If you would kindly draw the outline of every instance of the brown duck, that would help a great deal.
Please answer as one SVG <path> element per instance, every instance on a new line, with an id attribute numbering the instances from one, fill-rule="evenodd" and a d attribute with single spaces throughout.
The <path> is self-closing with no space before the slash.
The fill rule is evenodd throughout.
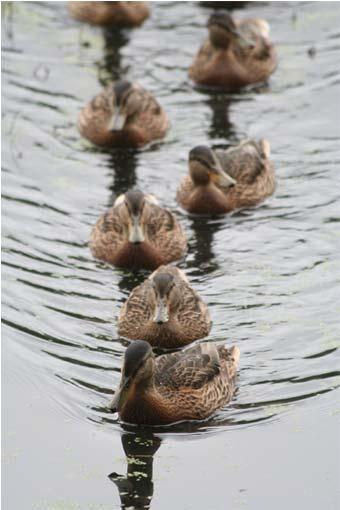
<path id="1" fill-rule="evenodd" d="M 273 166 L 269 159 L 270 155 L 270 146 L 268 141 L 263 139 L 259 142 L 248 140 L 243 141 L 237 146 L 224 150 L 213 150 L 205 146 L 197 146 L 189 152 L 189 176 L 184 177 L 177 191 L 177 199 L 183 208 L 191 213 L 202 214 L 224 214 L 236 209 L 255 206 L 275 191 L 275 178 Z"/>
<path id="2" fill-rule="evenodd" d="M 113 147 L 118 146 L 139 147 L 164 137 L 169 127 L 169 123 L 167 115 L 152 95 L 138 84 L 122 80 L 109 85 L 86 106 L 81 111 L 78 118 L 78 127 L 80 134 L 94 144 L 101 147 Z"/>
<path id="3" fill-rule="evenodd" d="M 199 85 L 223 88 L 230 90 L 237 90 L 248 85 L 266 81 L 276 68 L 277 62 L 276 53 L 273 45 L 269 40 L 269 26 L 266 21 L 259 19 L 248 19 L 235 23 L 231 16 L 225 13 L 214 13 L 210 18 L 208 24 L 209 38 L 203 45 L 196 56 L 189 70 L 189 77 Z"/>
<path id="4" fill-rule="evenodd" d="M 216 346 L 210 342 L 206 342 L 172 354 L 166 354 L 155 358 L 150 344 L 142 340 L 132 341 L 126 350 L 120 385 L 113 398 L 110 407 L 113 412 L 118 412 L 121 419 L 125 422 L 150 425 L 163 425 L 186 420 L 204 420 L 231 400 L 234 392 L 234 383 L 239 357 L 239 349 L 235 346 L 229 349 L 222 345 Z"/>
<path id="5" fill-rule="evenodd" d="M 132 339 L 142 339 L 154 346 L 169 348 L 181 347 L 197 339 L 205 337 L 211 329 L 211 321 L 208 309 L 199 296 L 191 287 L 184 273 L 176 267 L 170 266 L 161 266 L 145 281 L 133 290 L 121 311 L 119 319 L 118 331 L 119 335 Z"/>
<path id="6" fill-rule="evenodd" d="M 161 265 L 180 259 L 185 255 L 187 246 L 185 235 L 180 225 L 170 211 L 160 207 L 154 197 L 137 190 L 131 190 L 117 198 L 113 206 L 103 215 L 99 218 L 92 231 L 89 244 L 93 255 L 98 258 L 119 267 L 155 269 Z"/>
<path id="7" fill-rule="evenodd" d="M 145 19 L 149 17 L 150 13 L 150 10 L 147 2 L 129 1 L 88 1 L 71 1 L 69 4 L 69 10 L 71 15 L 76 19 L 93 25 L 125 27 L 132 27 L 141 25 Z"/>

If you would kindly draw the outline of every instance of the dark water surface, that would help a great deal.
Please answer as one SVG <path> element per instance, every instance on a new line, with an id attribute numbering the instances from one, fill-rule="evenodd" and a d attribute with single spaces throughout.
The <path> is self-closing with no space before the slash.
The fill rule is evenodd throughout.
<path id="1" fill-rule="evenodd" d="M 234 13 L 242 18 L 256 14 L 269 20 L 281 62 L 268 87 L 236 95 L 213 95 L 193 90 L 187 80 L 187 67 L 206 33 L 205 23 L 211 9 L 189 2 L 152 2 L 153 16 L 139 30 L 103 37 L 101 30 L 79 25 L 69 19 L 64 2 L 3 4 L 3 296 L 3 508 L 7 510 L 99 510 L 148 507 L 165 510 L 285 509 L 338 509 L 339 435 L 337 424 L 336 389 L 339 385 L 340 293 L 339 289 L 340 99 L 340 3 L 241 3 Z M 205 424 L 189 424 L 153 432 L 123 428 L 105 408 L 117 383 L 126 343 L 117 338 L 116 317 L 130 290 L 147 275 L 113 269 L 93 260 L 86 244 L 91 226 L 116 195 L 134 184 L 153 193 L 178 214 L 188 236 L 191 250 L 181 266 L 209 305 L 214 323 L 210 339 L 238 344 L 241 354 L 237 393 L 232 403 Z M 178 209 L 175 199 L 176 186 L 187 170 L 187 152 L 195 145 L 207 142 L 215 146 L 226 146 L 247 136 L 269 138 L 279 183 L 275 195 L 259 208 L 218 219 L 192 219 Z M 173 127 L 164 143 L 139 152 L 101 152 L 80 139 L 75 124 L 78 111 L 112 75 L 135 79 L 155 94 L 168 113 Z"/>

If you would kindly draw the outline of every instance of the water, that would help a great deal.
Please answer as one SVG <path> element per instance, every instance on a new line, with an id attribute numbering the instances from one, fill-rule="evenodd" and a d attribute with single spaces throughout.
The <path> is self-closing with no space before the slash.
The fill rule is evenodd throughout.
<path id="1" fill-rule="evenodd" d="M 3 4 L 3 369 L 3 504 L 5 509 L 60 510 L 95 510 L 141 508 L 191 510 L 319 508 L 338 509 L 339 439 L 337 424 L 336 389 L 339 385 L 339 176 L 339 88 L 340 8 L 338 3 L 241 3 L 234 12 L 239 17 L 258 15 L 269 21 L 281 61 L 268 87 L 232 95 L 211 95 L 191 89 L 186 70 L 206 33 L 205 22 L 211 10 L 197 3 L 152 3 L 153 15 L 140 29 L 104 38 L 100 29 L 81 27 L 69 18 L 63 2 Z M 105 408 L 117 383 L 126 343 L 117 337 L 116 322 L 120 307 L 132 288 L 147 276 L 114 269 L 92 259 L 87 243 L 91 226 L 117 194 L 134 185 L 153 193 L 177 214 L 187 233 L 191 250 L 181 266 L 210 307 L 213 323 L 210 340 L 239 345 L 241 356 L 236 396 L 232 403 L 204 424 L 189 424 L 151 432 L 129 427 L 125 430 Z M 175 193 L 179 180 L 187 171 L 187 153 L 194 145 L 205 143 L 224 148 L 246 136 L 270 139 L 278 183 L 276 194 L 260 207 L 220 219 L 191 219 L 176 206 Z M 136 80 L 154 93 L 168 113 L 173 127 L 164 143 L 138 152 L 102 152 L 80 139 L 75 124 L 78 111 L 110 78 L 111 74 Z"/>

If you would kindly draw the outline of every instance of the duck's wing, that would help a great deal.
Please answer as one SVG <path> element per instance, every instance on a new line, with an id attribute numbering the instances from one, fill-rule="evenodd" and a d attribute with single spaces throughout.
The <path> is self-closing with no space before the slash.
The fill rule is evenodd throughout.
<path id="1" fill-rule="evenodd" d="M 107 115 L 112 115 L 113 111 L 114 99 L 114 94 L 113 85 L 111 84 L 94 97 L 89 104 L 93 115 L 98 114 L 103 114 L 104 111 Z"/>
<path id="2" fill-rule="evenodd" d="M 153 204 L 151 205 L 147 220 L 147 229 L 149 238 L 156 241 L 160 234 L 171 233 L 175 228 L 177 224 L 176 220 L 173 214 L 168 210 Z"/>
<path id="3" fill-rule="evenodd" d="M 103 138 L 103 133 L 105 134 L 109 127 L 113 113 L 113 105 L 114 97 L 112 87 L 108 87 L 96 96 L 80 111 L 78 119 L 78 127 L 82 135 L 91 140 L 97 140 L 99 145 L 100 145 Z"/>
<path id="4" fill-rule="evenodd" d="M 190 198 L 193 190 L 194 190 L 194 185 L 192 180 L 189 175 L 183 177 L 177 189 L 177 193 L 176 196 L 177 200 L 181 205 L 182 207 L 187 208 L 190 202 Z"/>
<path id="5" fill-rule="evenodd" d="M 272 47 L 272 44 L 269 39 L 269 35 L 270 29 L 268 23 L 264 20 L 257 18 L 253 18 L 249 19 L 242 20 L 238 25 L 239 29 L 242 35 L 248 40 L 253 42 L 254 48 L 250 51 L 249 55 L 253 58 L 260 60 L 263 60 L 270 57 L 270 51 Z"/>
<path id="6" fill-rule="evenodd" d="M 152 205 L 148 217 L 146 225 L 149 240 L 153 243 L 162 254 L 166 260 L 173 260 L 181 258 L 185 252 L 187 244 L 185 235 L 180 225 L 173 214 L 168 210 L 160 207 L 156 205 Z"/>
<path id="7" fill-rule="evenodd" d="M 201 338 L 205 336 L 209 333 L 211 326 L 211 320 L 209 311 L 207 306 L 193 288 L 189 284 L 182 280 L 178 282 L 180 287 L 181 297 L 181 301 L 178 308 L 177 314 L 179 322 L 183 324 L 187 329 L 191 331 L 193 335 L 197 338 Z M 198 334 L 194 335 L 194 331 Z"/>
<path id="8" fill-rule="evenodd" d="M 102 234 L 115 233 L 119 235 L 123 234 L 123 228 L 121 216 L 119 211 L 120 207 L 118 206 L 113 206 L 104 213 L 99 219 L 97 225 Z"/>
<path id="9" fill-rule="evenodd" d="M 180 352 L 161 356 L 156 359 L 156 384 L 174 389 L 186 387 L 196 389 L 200 388 L 206 384 L 219 374 L 221 368 L 218 350 L 214 344 L 206 342 Z"/>
<path id="10" fill-rule="evenodd" d="M 254 182 L 259 175 L 263 172 L 266 167 L 266 163 L 269 157 L 270 151 L 269 143 L 266 139 L 259 142 L 252 140 L 247 140 L 240 143 L 238 146 L 230 148 L 226 150 L 216 150 L 215 153 L 224 171 L 233 177 L 238 182 L 246 184 L 250 184 Z"/>
<path id="11" fill-rule="evenodd" d="M 121 311 L 119 319 L 119 333 L 124 336 L 124 332 L 140 330 L 143 323 L 149 320 L 152 314 L 153 307 L 149 305 L 152 291 L 152 286 L 149 280 L 146 280 L 140 285 L 133 289 L 127 300 L 124 304 Z"/>
<path id="12" fill-rule="evenodd" d="M 154 96 L 149 92 L 137 84 L 135 84 L 129 95 L 132 96 L 131 98 L 136 105 L 138 105 L 138 111 L 136 114 L 136 116 L 146 112 L 152 113 L 153 115 L 157 115 L 161 113 L 161 108 L 158 102 Z"/>

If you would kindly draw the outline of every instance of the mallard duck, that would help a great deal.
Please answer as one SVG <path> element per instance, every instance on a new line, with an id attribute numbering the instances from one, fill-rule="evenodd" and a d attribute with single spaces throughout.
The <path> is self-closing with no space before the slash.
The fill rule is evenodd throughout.
<path id="1" fill-rule="evenodd" d="M 190 420 L 203 420 L 231 400 L 234 392 L 234 383 L 239 357 L 239 349 L 235 346 L 229 349 L 222 345 L 217 346 L 210 342 L 206 342 L 172 354 L 166 354 L 155 358 L 150 344 L 141 340 L 136 340 L 131 343 L 126 350 L 120 385 L 110 405 L 111 410 L 119 413 L 120 418 L 125 422 L 150 425 L 163 425 L 176 422 Z"/>
<path id="2" fill-rule="evenodd" d="M 127 27 L 132 27 L 141 25 L 145 19 L 149 17 L 150 13 L 148 2 L 130 1 L 71 1 L 69 4 L 69 10 L 72 16 L 76 19 L 93 25 Z"/>
<path id="3" fill-rule="evenodd" d="M 275 178 L 273 166 L 269 159 L 270 155 L 270 146 L 268 141 L 263 139 L 259 142 L 248 140 L 243 141 L 237 146 L 224 150 L 213 150 L 205 146 L 197 146 L 189 152 L 189 176 L 184 177 L 177 191 L 177 199 L 181 206 L 191 213 L 202 214 L 224 214 L 236 209 L 254 206 L 273 193 L 275 188 Z"/>
<path id="4" fill-rule="evenodd" d="M 187 244 L 183 230 L 171 212 L 159 206 L 155 198 L 138 190 L 131 190 L 117 198 L 113 206 L 103 215 L 99 219 L 92 230 L 90 240 L 90 248 L 95 257 L 120 267 L 154 269 L 161 265 L 180 259 L 185 255 Z"/>
<path id="5" fill-rule="evenodd" d="M 125 146 L 136 147 L 144 145 L 164 137 L 169 127 L 169 123 L 167 115 L 152 95 L 138 84 L 123 80 L 120 80 L 108 86 L 87 105 L 81 111 L 78 118 L 78 128 L 82 136 L 94 144 L 103 147 Z"/>
<path id="6" fill-rule="evenodd" d="M 146 280 L 132 291 L 128 299 L 123 306 L 119 317 L 118 328 L 118 334 L 131 339 L 142 339 L 147 341 L 152 345 L 167 348 L 181 347 L 197 339 L 205 337 L 211 329 L 211 321 L 208 309 L 199 296 L 191 287 L 183 271 L 174 266 L 161 266 Z"/>
<path id="7" fill-rule="evenodd" d="M 230 90 L 236 90 L 248 85 L 266 81 L 275 69 L 277 64 L 276 52 L 272 44 L 269 40 L 269 26 L 267 22 L 261 19 L 248 19 L 235 23 L 229 14 L 216 12 L 210 18 L 208 24 L 209 38 L 200 49 L 189 70 L 189 77 L 199 85 L 223 88 Z"/>

